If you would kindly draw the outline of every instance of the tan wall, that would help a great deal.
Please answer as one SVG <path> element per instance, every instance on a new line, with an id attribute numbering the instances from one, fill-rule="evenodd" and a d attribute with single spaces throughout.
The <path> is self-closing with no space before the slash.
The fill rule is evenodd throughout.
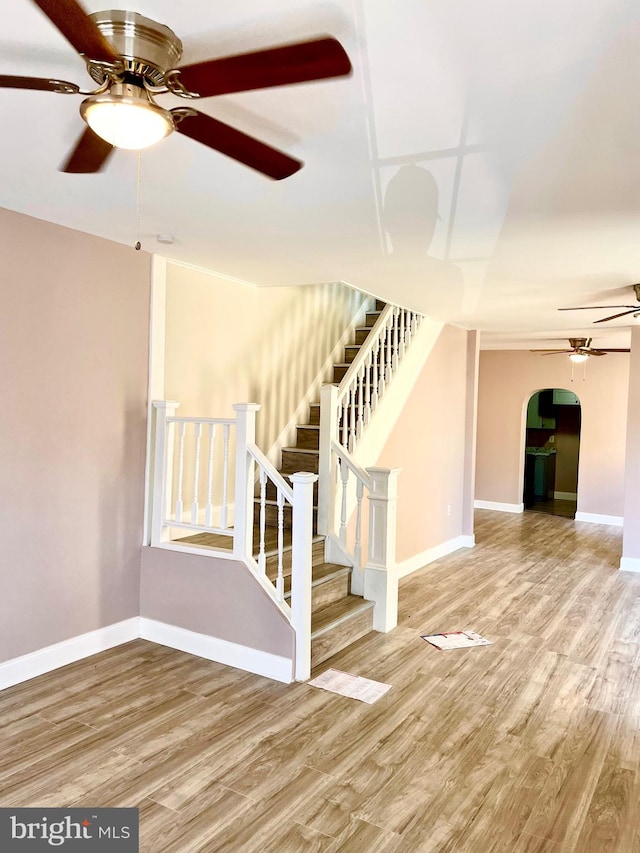
<path id="1" fill-rule="evenodd" d="M 256 402 L 262 406 L 257 419 L 257 443 L 266 453 L 292 417 L 365 297 L 342 284 L 325 284 L 296 287 L 255 288 L 174 264 L 168 264 L 165 378 L 165 397 L 181 402 L 178 414 L 214 417 L 234 417 L 233 403 Z"/>
<path id="2" fill-rule="evenodd" d="M 397 562 L 401 562 L 461 535 L 463 531 L 465 432 L 467 397 L 467 331 L 456 327 L 445 325 L 409 398 L 402 410 L 376 465 L 381 467 L 402 468 L 398 482 Z"/>
<path id="3" fill-rule="evenodd" d="M 480 360 L 476 480 L 476 499 L 519 505 L 522 501 L 522 482 L 526 405 L 533 392 L 546 388 L 565 388 L 574 391 L 580 399 L 582 420 L 578 482 L 578 511 L 618 516 L 623 514 L 623 493 L 629 364 L 629 355 L 613 354 L 600 359 L 590 359 L 586 367 L 586 380 L 582 382 L 582 367 L 575 369 L 575 381 L 571 384 L 571 366 L 568 359 L 560 356 L 544 357 L 525 351 L 482 351 Z"/>
<path id="4" fill-rule="evenodd" d="M 149 255 L 120 245 L 0 209 L 0 386 L 3 390 L 3 408 L 0 423 L 0 463 L 4 506 L 0 518 L 0 662 L 138 614 L 140 544 L 142 537 L 149 307 Z"/>

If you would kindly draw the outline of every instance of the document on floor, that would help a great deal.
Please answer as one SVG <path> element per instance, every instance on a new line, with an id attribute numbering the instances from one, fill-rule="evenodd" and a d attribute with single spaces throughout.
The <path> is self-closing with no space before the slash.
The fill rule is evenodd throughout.
<path id="1" fill-rule="evenodd" d="M 492 644 L 492 641 L 486 639 L 480 635 L 472 631 L 459 631 L 430 635 L 421 635 L 421 638 L 425 640 L 432 645 L 441 650 L 448 650 L 468 647 L 488 645 Z"/>
<path id="2" fill-rule="evenodd" d="M 372 704 L 380 698 L 390 689 L 392 685 L 378 682 L 359 676 L 333 669 L 329 669 L 307 683 L 313 686 L 344 696 L 362 701 L 368 704 Z"/>

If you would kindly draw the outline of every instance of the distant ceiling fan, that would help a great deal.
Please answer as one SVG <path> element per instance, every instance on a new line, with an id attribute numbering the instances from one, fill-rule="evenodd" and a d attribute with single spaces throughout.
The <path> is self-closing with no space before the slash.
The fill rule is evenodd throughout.
<path id="1" fill-rule="evenodd" d="M 188 107 L 165 109 L 155 102 L 154 97 L 168 92 L 186 99 L 192 99 L 343 76 L 351 73 L 351 63 L 340 43 L 332 37 L 324 37 L 176 67 L 182 55 L 182 42 L 169 28 L 137 13 L 125 11 L 105 11 L 88 15 L 76 0 L 33 0 L 82 57 L 97 88 L 83 93 L 76 84 L 55 79 L 0 75 L 0 88 L 14 88 L 88 95 L 80 107 L 81 116 L 88 125 L 61 170 L 68 173 L 94 173 L 102 168 L 115 147 L 139 149 L 152 145 L 175 130 L 276 180 L 285 178 L 300 170 L 302 162 L 226 124 Z"/>
<path id="2" fill-rule="evenodd" d="M 593 323 L 603 323 L 630 314 L 634 314 L 640 317 L 640 284 L 631 285 L 634 290 L 636 299 L 638 303 L 636 306 L 626 305 L 609 305 L 583 306 L 567 308 L 561 308 L 557 310 L 564 311 L 600 309 L 622 308 L 629 309 L 595 321 Z"/>
<path id="3" fill-rule="evenodd" d="M 592 348 L 591 345 L 592 338 L 568 338 L 570 349 L 564 349 L 560 350 L 554 349 L 535 349 L 530 351 L 536 353 L 540 353 L 544 355 L 559 354 L 569 354 L 569 358 L 574 362 L 579 363 L 585 361 L 591 356 L 602 356 L 614 352 L 630 352 L 630 348 Z"/>

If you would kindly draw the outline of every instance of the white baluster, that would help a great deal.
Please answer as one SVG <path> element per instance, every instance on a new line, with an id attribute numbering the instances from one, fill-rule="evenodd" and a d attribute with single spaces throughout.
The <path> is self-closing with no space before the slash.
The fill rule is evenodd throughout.
<path id="1" fill-rule="evenodd" d="M 175 511 L 175 520 L 181 522 L 183 510 L 183 480 L 184 458 L 185 421 L 179 421 L 179 445 L 178 468 L 178 474 L 177 497 Z"/>
<path id="2" fill-rule="evenodd" d="M 207 495 L 205 511 L 205 526 L 212 527 L 213 517 L 212 495 L 213 489 L 213 474 L 215 431 L 215 424 L 212 423 L 208 425 L 208 455 L 207 478 Z"/>
<path id="3" fill-rule="evenodd" d="M 406 351 L 406 317 L 407 313 L 405 309 L 402 309 L 400 316 L 400 349 L 399 356 L 401 360 L 404 356 Z"/>
<path id="4" fill-rule="evenodd" d="M 384 370 L 381 364 L 381 343 L 379 337 L 375 344 L 374 357 L 374 372 L 375 378 L 373 386 L 373 410 L 375 411 L 378 405 L 379 399 L 384 393 Z"/>
<path id="5" fill-rule="evenodd" d="M 368 425 L 371 418 L 371 385 L 373 381 L 372 368 L 372 352 L 370 351 L 367 357 L 365 369 L 365 401 L 364 399 L 365 409 L 364 416 L 365 424 Z"/>
<path id="6" fill-rule="evenodd" d="M 354 452 L 357 438 L 356 433 L 357 414 L 356 397 L 356 387 L 352 384 L 349 394 L 350 403 L 349 416 L 349 444 L 347 448 L 351 454 Z"/>
<path id="7" fill-rule="evenodd" d="M 397 369 L 398 363 L 399 341 L 400 343 L 399 332 L 399 310 L 397 307 L 393 309 L 392 332 L 393 341 L 392 354 L 392 366 L 394 373 Z"/>
<path id="8" fill-rule="evenodd" d="M 355 539 L 354 556 L 354 566 L 357 570 L 361 568 L 361 528 L 362 514 L 363 484 L 361 480 L 357 478 L 356 489 L 357 509 Z"/>
<path id="9" fill-rule="evenodd" d="M 413 313 L 412 315 L 411 334 L 413 338 L 417 332 L 417 331 L 419 324 L 419 318 L 417 314 Z"/>
<path id="10" fill-rule="evenodd" d="M 392 346 L 392 339 L 393 335 L 392 332 L 393 316 L 391 316 L 386 328 L 386 361 L 385 380 L 387 384 L 391 381 L 393 369 L 392 359 L 393 355 Z"/>
<path id="11" fill-rule="evenodd" d="M 366 378 L 366 372 L 364 362 L 358 374 L 358 386 L 357 405 L 358 419 L 356 435 L 358 440 L 361 438 L 364 427 L 364 390 Z"/>
<path id="12" fill-rule="evenodd" d="M 343 399 L 343 403 L 341 403 L 342 435 L 341 443 L 346 449 L 348 446 L 348 413 L 349 397 L 347 393 Z"/>
<path id="13" fill-rule="evenodd" d="M 224 424 L 223 437 L 223 442 L 224 446 L 223 457 L 222 503 L 221 510 L 221 528 L 226 529 L 228 525 L 228 480 L 229 458 L 229 442 L 230 424 Z"/>
<path id="14" fill-rule="evenodd" d="M 413 315 L 412 312 L 407 311 L 405 318 L 405 344 L 407 348 L 411 344 L 412 336 L 412 319 Z"/>
<path id="15" fill-rule="evenodd" d="M 277 495 L 278 519 L 277 529 L 278 527 L 278 562 L 276 588 L 278 600 L 283 602 L 284 598 L 283 554 L 284 545 L 283 542 L 284 520 L 284 496 L 278 488 Z"/>
<path id="16" fill-rule="evenodd" d="M 195 447 L 194 470 L 194 481 L 193 500 L 191 510 L 191 523 L 197 525 L 199 521 L 199 503 L 198 499 L 199 483 L 200 461 L 201 431 L 201 423 L 194 423 L 195 435 Z"/>
<path id="17" fill-rule="evenodd" d="M 346 544 L 347 504 L 347 487 L 349 475 L 349 468 L 341 458 L 339 462 L 340 468 L 340 472 L 342 483 L 341 514 L 341 518 L 339 536 L 340 543 L 344 548 Z"/>
<path id="18" fill-rule="evenodd" d="M 267 473 L 261 466 L 259 473 L 260 483 L 260 517 L 259 521 L 260 539 L 258 561 L 258 567 L 262 573 L 266 573 L 265 538 L 266 516 L 266 495 Z"/>

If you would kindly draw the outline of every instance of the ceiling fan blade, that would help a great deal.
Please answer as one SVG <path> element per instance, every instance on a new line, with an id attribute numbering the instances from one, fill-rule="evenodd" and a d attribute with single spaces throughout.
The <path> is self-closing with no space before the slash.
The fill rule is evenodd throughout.
<path id="1" fill-rule="evenodd" d="M 118 62 L 120 58 L 81 6 L 74 0 L 32 0 L 34 2 L 75 49 L 79 53 L 93 60 L 112 62 Z"/>
<path id="2" fill-rule="evenodd" d="M 600 352 L 605 353 L 619 352 L 628 353 L 631 351 L 629 348 L 598 348 Z"/>
<path id="3" fill-rule="evenodd" d="M 557 354 L 570 353 L 575 351 L 572 349 L 554 350 L 544 349 L 535 349 L 529 351 L 535 353 L 540 353 L 544 355 Z"/>
<path id="4" fill-rule="evenodd" d="M 202 113 L 196 113 L 183 118 L 175 124 L 177 131 L 248 166 L 276 180 L 288 177 L 298 171 L 303 166 L 302 162 L 246 134 Z M 181 108 L 177 108 L 179 114 Z"/>
<path id="5" fill-rule="evenodd" d="M 203 97 L 318 80 L 348 75 L 351 70 L 351 63 L 342 45 L 333 37 L 324 37 L 293 44 L 242 54 L 214 59 L 181 67 L 179 79 L 186 89 Z"/>
<path id="6" fill-rule="evenodd" d="M 640 305 L 633 307 L 629 310 L 616 314 L 594 321 L 594 323 L 601 323 L 621 317 L 629 314 L 636 313 L 640 313 Z"/>
<path id="7" fill-rule="evenodd" d="M 44 78 L 26 77 L 10 75 L 0 75 L 0 88 L 11 88 L 27 90 L 33 90 L 50 91 L 58 93 L 72 94 L 76 94 L 80 91 L 79 87 L 75 84 L 51 78 Z"/>
<path id="8" fill-rule="evenodd" d="M 99 172 L 105 164 L 114 147 L 100 137 L 87 127 L 64 165 L 59 169 L 63 172 L 79 174 Z"/>
<path id="9" fill-rule="evenodd" d="M 633 306 L 625 305 L 599 305 L 595 306 L 582 306 L 576 307 L 560 308 L 556 310 L 563 311 L 584 310 L 599 309 L 622 308 L 633 308 Z M 640 305 L 639 308 L 640 311 Z"/>

